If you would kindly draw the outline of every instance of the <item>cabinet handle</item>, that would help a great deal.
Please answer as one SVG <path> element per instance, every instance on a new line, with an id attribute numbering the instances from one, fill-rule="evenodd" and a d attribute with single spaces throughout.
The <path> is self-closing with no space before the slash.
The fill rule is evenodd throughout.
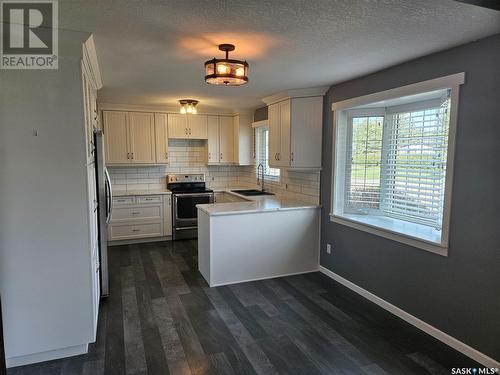
<path id="1" fill-rule="evenodd" d="M 279 161 L 280 159 L 280 153 L 277 154 L 278 158 L 277 160 Z"/>
<path id="2" fill-rule="evenodd" d="M 220 154 L 220 159 L 221 161 L 223 156 L 221 152 Z"/>
<path id="3" fill-rule="evenodd" d="M 165 155 L 165 159 L 168 159 L 168 152 L 166 152 Z"/>
<path id="4" fill-rule="evenodd" d="M 188 130 L 189 129 L 185 128 L 185 134 L 188 135 Z"/>
<path id="5" fill-rule="evenodd" d="M 127 159 L 130 159 L 130 153 L 127 153 Z"/>
<path id="6" fill-rule="evenodd" d="M 141 213 L 140 212 L 132 212 L 133 215 L 137 215 Z"/>
<path id="7" fill-rule="evenodd" d="M 134 229 L 131 231 L 136 232 L 140 232 L 140 229 Z"/>
<path id="8" fill-rule="evenodd" d="M 279 154 L 275 153 L 275 160 L 277 161 L 278 160 L 278 156 L 277 155 Z"/>
<path id="9" fill-rule="evenodd" d="M 208 159 L 211 160 L 211 154 L 209 151 L 208 155 Z"/>
<path id="10" fill-rule="evenodd" d="M 189 135 L 193 134 L 192 133 L 192 129 L 190 127 L 189 129 Z"/>
<path id="11" fill-rule="evenodd" d="M 294 159 L 294 154 L 292 151 L 291 156 L 291 160 L 293 163 Z"/>

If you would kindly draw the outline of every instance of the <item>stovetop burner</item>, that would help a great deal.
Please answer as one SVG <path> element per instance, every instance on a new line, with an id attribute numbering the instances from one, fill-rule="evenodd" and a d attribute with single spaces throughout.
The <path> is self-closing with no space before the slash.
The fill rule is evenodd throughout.
<path id="1" fill-rule="evenodd" d="M 178 194 L 207 193 L 211 193 L 214 191 L 206 188 L 205 177 L 203 174 L 177 174 L 173 175 L 167 175 L 167 188 L 173 192 L 171 193 Z"/>

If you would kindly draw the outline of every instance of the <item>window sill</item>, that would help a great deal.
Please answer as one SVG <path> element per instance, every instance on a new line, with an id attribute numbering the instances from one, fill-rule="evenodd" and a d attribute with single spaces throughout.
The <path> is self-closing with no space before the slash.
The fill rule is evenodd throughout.
<path id="1" fill-rule="evenodd" d="M 273 176 L 265 175 L 264 177 L 264 181 L 267 182 L 278 182 L 280 181 L 280 177 L 278 176 Z"/>
<path id="2" fill-rule="evenodd" d="M 409 245 L 417 248 L 435 253 L 444 256 L 448 256 L 448 248 L 440 243 L 441 236 L 441 232 L 423 225 L 411 223 L 400 220 L 382 216 L 375 216 L 348 214 L 341 216 L 330 214 L 330 221 L 376 235 Z M 405 233 L 402 233 L 403 229 Z"/>

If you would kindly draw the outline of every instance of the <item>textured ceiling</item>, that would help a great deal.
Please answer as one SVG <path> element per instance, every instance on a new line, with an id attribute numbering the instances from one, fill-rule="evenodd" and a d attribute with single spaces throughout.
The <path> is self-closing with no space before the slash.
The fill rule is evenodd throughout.
<path id="1" fill-rule="evenodd" d="M 94 33 L 104 86 L 99 95 L 102 102 L 159 105 L 174 105 L 178 99 L 188 97 L 200 100 L 200 108 L 244 109 L 262 105 L 260 98 L 287 89 L 309 87 L 336 83 L 381 69 L 408 60 L 500 32 L 500 12 L 448 0 L 409 0 L 403 1 L 379 0 L 324 0 L 254 1 L 248 0 L 172 1 L 60 0 L 60 26 L 66 29 L 89 31 Z M 216 87 L 204 83 L 203 61 L 222 54 L 217 49 L 218 43 L 232 43 L 237 46 L 231 57 L 245 59 L 250 63 L 249 83 L 242 87 Z"/>

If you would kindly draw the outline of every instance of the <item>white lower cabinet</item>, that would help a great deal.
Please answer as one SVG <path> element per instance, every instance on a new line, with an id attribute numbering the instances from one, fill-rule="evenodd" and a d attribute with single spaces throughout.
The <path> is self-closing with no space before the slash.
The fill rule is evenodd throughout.
<path id="1" fill-rule="evenodd" d="M 113 200 L 113 205 L 112 220 L 108 229 L 108 240 L 112 241 L 136 239 L 170 236 L 172 234 L 171 221 L 171 195 L 167 195 L 156 195 L 138 196 L 116 197 Z"/>
<path id="2" fill-rule="evenodd" d="M 145 223 L 123 224 L 118 224 L 112 225 L 109 232 L 112 240 L 132 239 L 150 237 L 157 237 L 162 236 L 162 230 L 163 224 L 160 222 L 156 223 Z"/>

